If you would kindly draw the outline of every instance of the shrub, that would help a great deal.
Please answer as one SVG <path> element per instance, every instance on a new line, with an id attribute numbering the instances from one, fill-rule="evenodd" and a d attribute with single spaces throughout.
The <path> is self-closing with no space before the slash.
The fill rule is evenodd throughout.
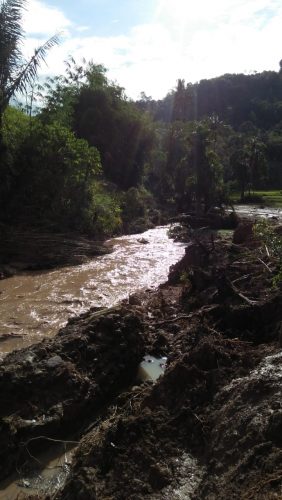
<path id="1" fill-rule="evenodd" d="M 278 285 L 282 280 L 282 237 L 276 233 L 274 227 L 265 219 L 261 219 L 257 221 L 254 227 L 254 235 L 259 238 L 264 246 L 267 253 L 271 258 L 277 262 L 277 272 L 273 280 L 274 285 Z"/>

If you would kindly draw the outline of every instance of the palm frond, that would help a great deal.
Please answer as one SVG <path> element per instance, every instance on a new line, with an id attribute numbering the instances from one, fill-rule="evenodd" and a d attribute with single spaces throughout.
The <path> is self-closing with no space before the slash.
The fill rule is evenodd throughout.
<path id="1" fill-rule="evenodd" d="M 25 64 L 11 84 L 7 90 L 7 99 L 9 100 L 15 92 L 23 93 L 27 90 L 28 86 L 33 83 L 37 76 L 38 70 L 42 62 L 46 63 L 46 57 L 49 50 L 54 46 L 59 44 L 59 35 L 57 34 L 53 36 L 37 49 L 35 50 L 34 54 L 30 60 Z"/>
<path id="2" fill-rule="evenodd" d="M 46 57 L 48 50 L 59 43 L 59 34 L 55 35 L 48 40 L 35 51 L 31 59 L 26 63 L 23 57 L 21 47 L 25 34 L 21 24 L 23 11 L 26 6 L 26 0 L 0 0 L 0 113 L 6 106 L 13 95 L 17 92 L 22 93 L 26 91 L 29 85 L 33 83 L 37 76 L 38 70 L 42 62 L 46 62 Z"/>
<path id="3" fill-rule="evenodd" d="M 22 10 L 25 8 L 26 0 L 5 0 L 0 3 L 0 88 L 3 89 L 11 79 L 13 74 L 18 66 L 18 62 L 22 56 L 20 47 L 24 34 L 21 25 Z"/>

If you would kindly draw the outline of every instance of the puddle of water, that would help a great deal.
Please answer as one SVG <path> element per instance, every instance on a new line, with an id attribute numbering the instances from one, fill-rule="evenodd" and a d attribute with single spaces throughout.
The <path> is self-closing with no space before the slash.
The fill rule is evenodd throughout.
<path id="1" fill-rule="evenodd" d="M 184 244 L 175 242 L 167 237 L 168 226 L 167 226 L 149 230 L 142 234 L 125 236 L 111 240 L 107 243 L 113 245 L 113 253 L 98 257 L 83 265 L 63 268 L 50 271 L 24 274 L 0 281 L 0 337 L 12 334 L 16 336 L 0 341 L 0 353 L 6 353 L 14 349 L 24 347 L 39 341 L 45 337 L 52 336 L 64 325 L 70 316 L 78 315 L 86 311 L 91 307 L 110 307 L 137 290 L 155 287 L 166 280 L 170 266 L 180 260 L 184 253 Z M 140 238 L 147 240 L 148 244 L 140 243 Z"/>
<path id="2" fill-rule="evenodd" d="M 138 370 L 137 376 L 138 380 L 143 381 L 149 381 L 147 380 L 155 381 L 162 375 L 163 375 L 165 370 L 167 359 L 166 357 L 158 358 L 151 356 L 147 355 L 140 364 Z"/>
<path id="3" fill-rule="evenodd" d="M 70 445 L 66 445 L 65 447 L 61 446 L 52 452 L 43 454 L 38 457 L 35 457 L 33 464 L 34 467 L 29 471 L 20 471 L 9 478 L 0 484 L 0 500 L 14 500 L 21 497 L 21 495 L 45 495 L 52 492 L 53 493 L 59 489 L 64 483 L 69 473 L 73 454 L 74 452 L 74 447 L 71 448 Z"/>

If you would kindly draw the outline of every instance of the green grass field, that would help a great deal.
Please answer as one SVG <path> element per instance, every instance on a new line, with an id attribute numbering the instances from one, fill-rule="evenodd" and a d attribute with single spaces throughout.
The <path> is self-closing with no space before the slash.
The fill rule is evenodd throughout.
<path id="1" fill-rule="evenodd" d="M 255 196 L 263 198 L 262 199 L 262 204 L 266 206 L 270 206 L 280 208 L 278 207 L 282 207 L 282 190 L 274 190 L 270 191 L 257 191 L 251 192 L 251 196 Z M 240 194 L 237 192 L 235 192 L 231 194 L 231 198 L 234 202 L 241 203 L 240 200 Z M 246 192 L 246 196 L 247 198 L 247 194 Z"/>
<path id="2" fill-rule="evenodd" d="M 269 206 L 282 207 L 282 191 L 280 190 L 278 191 L 256 191 L 255 194 L 259 196 L 262 196 L 264 201 L 265 205 Z"/>

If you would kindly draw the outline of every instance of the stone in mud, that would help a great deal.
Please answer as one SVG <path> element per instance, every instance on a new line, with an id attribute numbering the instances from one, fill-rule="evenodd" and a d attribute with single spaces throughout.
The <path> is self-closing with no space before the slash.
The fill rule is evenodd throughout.
<path id="1" fill-rule="evenodd" d="M 139 238 L 137 241 L 142 244 L 149 244 L 149 241 L 145 238 Z"/>
<path id="2" fill-rule="evenodd" d="M 62 357 L 57 355 L 50 358 L 46 361 L 46 366 L 49 368 L 57 368 L 57 367 L 62 365 L 63 363 Z"/>

